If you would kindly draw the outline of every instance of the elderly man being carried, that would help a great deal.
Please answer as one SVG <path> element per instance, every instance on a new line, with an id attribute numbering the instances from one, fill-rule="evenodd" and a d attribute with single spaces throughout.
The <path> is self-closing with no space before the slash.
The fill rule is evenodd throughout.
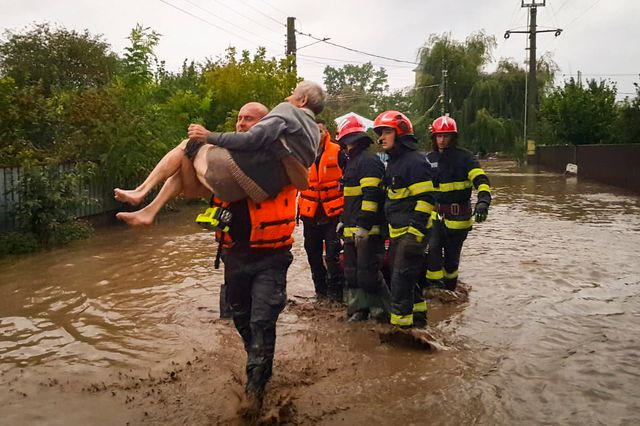
<path id="1" fill-rule="evenodd" d="M 275 197 L 285 185 L 294 184 L 299 190 L 308 187 L 308 169 L 316 157 L 320 142 L 319 129 L 313 118 L 324 109 L 325 94 L 323 89 L 315 83 L 302 81 L 285 101 L 278 105 L 258 123 L 246 133 L 221 133 L 211 132 L 199 125 L 189 125 L 189 140 L 185 140 L 163 157 L 144 182 L 134 190 L 114 189 L 115 200 L 135 205 L 139 204 L 153 187 L 166 180 L 172 185 L 165 190 L 166 184 L 155 199 L 143 209 L 130 213 L 126 212 L 118 213 L 117 217 L 131 225 L 150 225 L 162 206 L 171 199 L 181 194 L 190 197 L 200 197 L 212 192 L 220 199 L 231 202 L 247 198 L 259 202 Z"/>

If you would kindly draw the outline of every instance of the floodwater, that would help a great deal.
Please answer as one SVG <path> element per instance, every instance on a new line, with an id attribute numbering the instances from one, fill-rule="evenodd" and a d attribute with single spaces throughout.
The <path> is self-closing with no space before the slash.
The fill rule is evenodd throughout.
<path id="1" fill-rule="evenodd" d="M 380 326 L 370 323 L 348 324 L 340 308 L 315 302 L 299 228 L 288 283 L 290 304 L 280 318 L 274 375 L 264 410 L 264 422 L 295 424 L 526 424 L 627 425 L 640 424 L 640 196 L 607 186 L 501 162 L 484 164 L 492 182 L 494 200 L 488 222 L 475 226 L 464 248 L 460 273 L 462 281 L 471 287 L 468 303 L 430 304 L 428 332 L 437 350 L 428 350 L 380 342 Z M 54 251 L 0 263 L 0 425 L 242 424 L 236 412 L 241 403 L 245 355 L 232 323 L 218 319 L 218 296 L 223 271 L 212 268 L 215 248 L 211 234 L 192 223 L 199 206 L 189 205 L 162 216 L 156 226 L 140 230 L 119 226 L 100 229 L 91 239 Z"/>

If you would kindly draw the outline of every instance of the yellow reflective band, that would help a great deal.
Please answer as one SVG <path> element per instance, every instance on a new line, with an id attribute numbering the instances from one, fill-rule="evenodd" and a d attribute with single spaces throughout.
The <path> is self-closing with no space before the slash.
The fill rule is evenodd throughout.
<path id="1" fill-rule="evenodd" d="M 377 212 L 378 208 L 378 203 L 373 201 L 363 200 L 361 206 L 361 210 L 365 211 L 376 212 Z"/>
<path id="2" fill-rule="evenodd" d="M 409 186 L 409 191 L 411 195 L 417 195 L 426 192 L 434 191 L 434 187 L 432 181 L 428 180 L 430 181 L 425 181 L 416 183 Z"/>
<path id="3" fill-rule="evenodd" d="M 407 326 L 411 326 L 413 323 L 413 314 L 407 315 L 400 315 L 394 314 L 392 313 L 390 317 L 390 322 L 392 325 Z"/>
<path id="4" fill-rule="evenodd" d="M 387 191 L 387 197 L 390 199 L 401 199 L 409 197 L 411 195 L 409 189 L 407 188 L 403 188 L 393 189 L 389 188 Z"/>
<path id="5" fill-rule="evenodd" d="M 345 238 L 352 237 L 353 237 L 357 228 L 358 227 L 344 227 L 343 230 L 343 235 Z"/>
<path id="6" fill-rule="evenodd" d="M 435 271 L 427 270 L 426 277 L 429 280 L 440 280 L 444 278 L 444 270 L 441 270 L 443 269 Z"/>
<path id="7" fill-rule="evenodd" d="M 381 181 L 381 179 L 380 178 L 372 177 L 366 177 L 361 179 L 360 178 L 360 183 L 361 187 L 378 187 Z"/>
<path id="8" fill-rule="evenodd" d="M 485 175 L 485 172 L 480 168 L 475 168 L 471 170 L 470 170 L 468 174 L 468 177 L 469 181 L 473 182 L 473 181 L 476 177 L 481 175 Z"/>
<path id="9" fill-rule="evenodd" d="M 427 312 L 427 305 L 426 301 L 422 301 L 422 302 L 415 303 L 413 306 L 413 311 L 414 313 L 419 312 Z"/>
<path id="10" fill-rule="evenodd" d="M 354 186 L 352 187 L 344 187 L 343 195 L 346 197 L 349 196 L 357 196 L 362 195 L 362 190 L 360 186 Z"/>
<path id="11" fill-rule="evenodd" d="M 491 190 L 489 185 L 485 184 L 480 184 L 478 187 L 477 191 L 479 192 L 484 191 L 491 193 Z"/>
<path id="12" fill-rule="evenodd" d="M 471 227 L 472 225 L 472 220 L 470 220 L 458 221 L 445 219 L 445 226 L 449 229 L 466 229 Z"/>
<path id="13" fill-rule="evenodd" d="M 444 274 L 444 278 L 449 279 L 459 278 L 458 277 L 458 270 L 455 271 L 450 273 L 445 271 Z"/>
<path id="14" fill-rule="evenodd" d="M 408 233 L 415 235 L 418 242 L 421 242 L 424 236 L 424 234 L 417 229 L 413 227 L 409 226 L 407 230 L 407 234 Z"/>
<path id="15" fill-rule="evenodd" d="M 422 200 L 418 200 L 416 203 L 415 209 L 414 210 L 429 214 L 434 210 L 434 206 L 431 204 L 427 202 Z"/>
<path id="16" fill-rule="evenodd" d="M 345 238 L 352 237 L 354 236 L 357 229 L 358 228 L 354 226 L 352 227 L 344 227 L 342 231 Z M 379 225 L 374 225 L 369 232 L 369 235 L 380 235 L 381 233 L 381 229 Z"/>
<path id="17" fill-rule="evenodd" d="M 437 190 L 440 192 L 447 192 L 459 190 L 463 190 L 472 187 L 472 183 L 469 181 L 460 181 L 458 182 L 440 183 L 439 187 Z"/>
<path id="18" fill-rule="evenodd" d="M 389 230 L 390 236 L 391 238 L 395 238 L 407 233 L 408 227 L 397 228 L 393 228 L 390 224 L 389 226 Z"/>

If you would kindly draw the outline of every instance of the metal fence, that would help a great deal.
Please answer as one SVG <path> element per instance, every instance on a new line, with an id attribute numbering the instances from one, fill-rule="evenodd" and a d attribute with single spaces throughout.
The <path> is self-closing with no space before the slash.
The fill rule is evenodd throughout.
<path id="1" fill-rule="evenodd" d="M 16 210 L 21 201 L 19 188 L 20 182 L 23 176 L 23 170 L 19 167 L 0 167 L 0 232 L 6 232 L 15 230 L 18 225 L 16 215 Z M 119 205 L 110 194 L 110 189 L 101 184 L 96 180 L 84 182 L 81 188 L 78 188 L 78 192 L 88 198 L 97 201 L 92 203 L 86 203 L 75 212 L 76 217 L 85 217 L 94 215 L 117 209 Z M 72 164 L 64 164 L 59 166 L 62 173 L 67 172 L 72 170 L 75 166 Z"/>
<path id="2" fill-rule="evenodd" d="M 535 160 L 538 165 L 563 173 L 567 163 L 575 163 L 578 167 L 578 176 L 595 180 L 612 185 L 640 192 L 640 144 L 599 144 L 601 145 L 537 146 Z"/>

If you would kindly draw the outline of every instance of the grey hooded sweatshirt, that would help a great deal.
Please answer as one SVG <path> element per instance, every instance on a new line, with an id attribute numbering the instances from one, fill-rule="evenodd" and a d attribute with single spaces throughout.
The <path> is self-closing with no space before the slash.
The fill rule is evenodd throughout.
<path id="1" fill-rule="evenodd" d="M 248 131 L 243 133 L 228 132 L 224 133 L 213 132 L 208 135 L 207 143 L 227 149 L 233 160 L 245 175 L 266 192 L 270 198 L 275 197 L 283 187 L 291 183 L 281 160 L 289 154 L 305 167 L 309 168 L 315 160 L 320 144 L 320 136 L 313 112 L 306 108 L 298 108 L 287 102 L 283 102 L 277 106 Z"/>
<path id="2" fill-rule="evenodd" d="M 311 167 L 317 155 L 320 143 L 320 136 L 313 112 L 306 108 L 298 108 L 288 102 L 283 102 L 278 105 L 247 132 L 241 133 L 230 132 L 224 133 L 210 133 L 207 142 L 233 151 L 255 151 L 267 149 L 274 149 L 282 156 L 290 154 L 306 167 Z M 279 147 L 273 148 L 274 144 L 281 144 L 284 150 Z"/>

